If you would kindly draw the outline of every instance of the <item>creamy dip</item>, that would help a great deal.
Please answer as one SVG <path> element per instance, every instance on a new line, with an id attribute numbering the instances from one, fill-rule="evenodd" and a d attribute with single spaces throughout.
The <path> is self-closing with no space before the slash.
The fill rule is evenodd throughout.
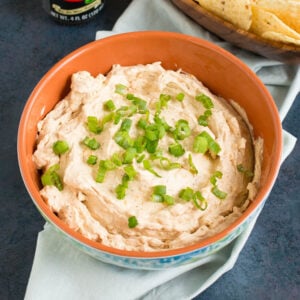
<path id="1" fill-rule="evenodd" d="M 45 201 L 54 213 L 73 229 L 90 239 L 115 248 L 130 250 L 153 251 L 177 248 L 193 244 L 223 230 L 244 212 L 256 195 L 260 179 L 260 168 L 262 156 L 262 139 L 253 139 L 251 126 L 239 107 L 213 94 L 194 77 L 181 71 L 166 70 L 158 63 L 125 67 L 115 64 L 107 76 L 101 74 L 95 77 L 83 70 L 72 75 L 71 90 L 38 125 L 37 147 L 32 159 L 44 175 L 55 169 L 50 176 L 41 179 L 44 185 L 40 192 Z M 58 140 L 68 145 L 65 152 L 55 153 L 53 146 Z M 91 140 L 100 144 L 92 150 L 87 144 Z M 53 173 L 59 178 L 60 185 L 54 184 Z"/>

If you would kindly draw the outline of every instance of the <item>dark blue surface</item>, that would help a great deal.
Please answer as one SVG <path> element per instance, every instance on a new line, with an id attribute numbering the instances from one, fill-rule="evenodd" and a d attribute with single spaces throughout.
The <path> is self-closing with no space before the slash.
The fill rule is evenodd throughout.
<path id="1" fill-rule="evenodd" d="M 23 108 L 30 93 L 39 80 L 53 64 L 70 52 L 94 39 L 96 30 L 109 30 L 131 0 L 108 0 L 102 12 L 91 22 L 82 26 L 70 27 L 55 24 L 42 10 L 41 0 L 20 1 L 1 0 L 0 7 L 0 121 L 1 136 L 0 161 L 0 199 L 1 203 L 0 226 L 0 299 L 23 299 L 34 255 L 37 234 L 43 227 L 44 221 L 36 209 L 26 191 L 18 169 L 16 146 L 18 123 Z M 300 299 L 300 162 L 300 147 L 298 142 L 293 152 L 283 164 L 278 179 L 253 231 L 234 268 L 203 293 L 198 299 Z M 295 136 L 300 137 L 300 98 L 299 95 L 282 126 Z"/>

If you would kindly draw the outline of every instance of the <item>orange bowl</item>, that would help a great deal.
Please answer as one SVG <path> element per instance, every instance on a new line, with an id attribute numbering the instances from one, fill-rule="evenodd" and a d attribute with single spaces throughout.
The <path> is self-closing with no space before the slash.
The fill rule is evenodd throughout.
<path id="1" fill-rule="evenodd" d="M 34 203 L 42 215 L 56 229 L 82 250 L 100 260 L 125 267 L 144 269 L 161 269 L 176 266 L 194 261 L 210 254 L 225 246 L 242 232 L 260 211 L 276 179 L 279 170 L 282 148 L 282 132 L 280 120 L 276 106 L 269 92 L 257 76 L 242 62 L 230 53 L 211 43 L 198 38 L 176 33 L 152 31 L 154 32 L 137 32 L 120 34 L 89 43 L 68 55 L 51 68 L 40 81 L 32 92 L 24 108 L 19 125 L 18 138 L 18 157 L 20 170 L 27 189 Z M 257 196 L 241 217 L 220 233 L 187 247 L 177 249 L 154 252 L 148 252 L 128 251 L 112 248 L 90 240 L 71 229 L 54 214 L 42 199 L 39 191 L 41 187 L 38 173 L 32 158 L 36 146 L 37 124 L 55 105 L 69 90 L 71 74 L 81 70 L 88 70 L 93 76 L 101 73 L 105 74 L 110 70 L 113 64 L 128 65 L 144 64 L 161 61 L 164 68 L 176 70 L 179 68 L 195 76 L 214 93 L 226 99 L 232 99 L 244 108 L 254 131 L 254 135 L 262 137 L 264 142 L 261 184 Z"/>

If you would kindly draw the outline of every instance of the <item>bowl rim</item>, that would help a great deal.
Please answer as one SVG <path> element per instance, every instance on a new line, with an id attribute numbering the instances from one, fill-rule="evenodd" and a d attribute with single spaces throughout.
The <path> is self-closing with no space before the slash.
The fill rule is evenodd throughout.
<path id="1" fill-rule="evenodd" d="M 262 82 L 252 70 L 243 62 L 228 51 L 209 41 L 182 33 L 163 31 L 136 31 L 134 32 L 120 33 L 98 40 L 90 42 L 69 53 L 52 66 L 43 76 L 34 88 L 28 98 L 23 109 L 19 123 L 17 141 L 17 153 L 20 172 L 25 186 L 34 203 L 44 218 L 59 230 L 66 234 L 72 239 L 87 247 L 112 255 L 133 258 L 145 259 L 158 258 L 163 258 L 187 254 L 207 247 L 215 243 L 224 239 L 229 234 L 242 225 L 260 206 L 264 201 L 270 192 L 275 181 L 280 168 L 283 144 L 282 139 L 282 130 L 280 117 L 275 103 L 270 93 Z M 28 115 L 32 106 L 36 96 L 46 83 L 48 79 L 55 75 L 56 70 L 64 67 L 69 61 L 96 46 L 99 44 L 106 43 L 120 39 L 129 38 L 135 39 L 140 38 L 153 38 L 174 39 L 197 44 L 217 52 L 227 59 L 230 60 L 253 78 L 253 74 L 257 85 L 263 90 L 269 100 L 268 103 L 272 111 L 275 124 L 278 129 L 275 133 L 277 140 L 277 144 L 275 148 L 274 159 L 265 183 L 261 188 L 251 204 L 241 216 L 220 232 L 191 245 L 179 248 L 154 251 L 133 251 L 114 248 L 89 239 L 72 229 L 57 217 L 49 208 L 39 195 L 39 191 L 31 188 L 29 184 L 33 181 L 26 169 L 26 162 L 23 144 L 25 144 L 25 124 L 29 117 Z"/>

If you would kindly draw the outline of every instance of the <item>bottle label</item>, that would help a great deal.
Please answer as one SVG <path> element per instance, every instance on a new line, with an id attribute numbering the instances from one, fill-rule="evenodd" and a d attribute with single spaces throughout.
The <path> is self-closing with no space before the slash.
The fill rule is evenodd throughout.
<path id="1" fill-rule="evenodd" d="M 102 8 L 103 4 L 103 0 L 51 0 L 50 3 L 50 15 L 59 21 L 67 23 L 77 23 L 85 21 L 91 18 L 97 14 Z"/>

